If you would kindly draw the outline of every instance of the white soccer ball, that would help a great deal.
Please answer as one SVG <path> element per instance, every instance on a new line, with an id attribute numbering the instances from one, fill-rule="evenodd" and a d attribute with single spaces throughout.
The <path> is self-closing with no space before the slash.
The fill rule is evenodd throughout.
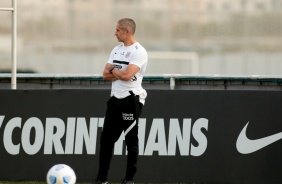
<path id="1" fill-rule="evenodd" d="M 76 177 L 75 173 L 73 169 L 67 165 L 63 164 L 57 164 L 50 168 L 47 174 L 47 183 L 50 184 L 75 184 L 76 182 Z"/>

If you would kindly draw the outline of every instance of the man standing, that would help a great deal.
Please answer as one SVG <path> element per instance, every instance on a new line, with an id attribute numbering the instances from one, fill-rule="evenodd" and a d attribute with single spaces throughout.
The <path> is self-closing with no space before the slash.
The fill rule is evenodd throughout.
<path id="1" fill-rule="evenodd" d="M 127 156 L 127 164 L 125 178 L 120 182 L 123 184 L 134 184 L 133 179 L 137 169 L 137 160 L 139 152 L 138 147 L 138 120 L 147 95 L 146 91 L 141 87 L 142 80 L 146 69 L 148 58 L 146 50 L 136 41 L 134 35 L 136 27 L 134 20 L 125 17 L 117 22 L 115 35 L 121 44 L 115 47 L 112 51 L 103 72 L 103 76 L 104 80 L 112 80 L 111 98 L 107 102 L 107 107 L 102 134 L 101 135 L 100 144 L 99 167 L 97 178 L 91 182 L 94 184 L 108 184 L 107 179 L 109 169 L 115 143 L 119 138 L 123 130 L 124 131 L 126 144 L 128 153 Z"/>

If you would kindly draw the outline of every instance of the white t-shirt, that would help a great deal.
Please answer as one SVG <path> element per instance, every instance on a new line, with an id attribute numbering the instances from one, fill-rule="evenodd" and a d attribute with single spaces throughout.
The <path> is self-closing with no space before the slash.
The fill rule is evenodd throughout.
<path id="1" fill-rule="evenodd" d="M 136 42 L 130 46 L 124 46 L 124 44 L 123 43 L 115 47 L 112 51 L 109 58 L 108 63 L 115 65 L 116 65 L 116 69 L 123 70 L 127 68 L 129 64 L 133 64 L 139 67 L 140 69 L 131 80 L 127 81 L 119 80 L 113 81 L 112 84 L 111 96 L 115 96 L 117 98 L 121 99 L 126 97 L 130 95 L 129 91 L 132 91 L 135 95 L 139 95 L 140 99 L 140 102 L 144 104 L 145 103 L 145 99 L 147 95 L 146 90 L 142 88 L 142 82 L 143 78 L 146 68 L 148 60 L 148 56 L 146 51 L 144 47 L 142 46 L 137 42 Z"/>

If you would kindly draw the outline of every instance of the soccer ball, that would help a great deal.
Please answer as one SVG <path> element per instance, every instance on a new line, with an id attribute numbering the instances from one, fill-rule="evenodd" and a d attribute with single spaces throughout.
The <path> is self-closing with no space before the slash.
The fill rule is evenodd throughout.
<path id="1" fill-rule="evenodd" d="M 47 174 L 47 184 L 75 184 L 76 182 L 76 177 L 75 173 L 72 168 L 67 165 L 63 164 L 57 164 L 50 168 Z"/>

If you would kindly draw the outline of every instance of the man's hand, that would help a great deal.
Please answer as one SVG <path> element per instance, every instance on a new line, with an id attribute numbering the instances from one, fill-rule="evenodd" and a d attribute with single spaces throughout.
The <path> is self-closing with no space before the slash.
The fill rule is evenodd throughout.
<path id="1" fill-rule="evenodd" d="M 119 79 L 108 70 L 114 65 L 107 63 L 104 69 L 103 74 L 103 79 L 105 80 L 109 80 L 114 81 Z"/>
<path id="2" fill-rule="evenodd" d="M 116 69 L 116 68 L 111 71 L 112 73 L 117 79 L 127 81 L 131 80 L 134 76 L 140 69 L 137 65 L 133 64 L 129 64 L 126 70 L 120 70 Z"/>

